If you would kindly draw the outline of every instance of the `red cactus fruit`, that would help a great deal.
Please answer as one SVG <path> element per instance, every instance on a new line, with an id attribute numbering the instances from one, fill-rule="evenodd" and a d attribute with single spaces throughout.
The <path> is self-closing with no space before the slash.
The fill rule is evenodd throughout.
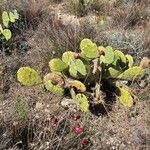
<path id="1" fill-rule="evenodd" d="M 73 120 L 76 121 L 80 119 L 80 115 L 76 114 L 73 114 L 72 117 Z"/>
<path id="2" fill-rule="evenodd" d="M 74 58 L 77 59 L 81 58 L 80 57 L 80 53 L 76 53 L 75 51 L 74 56 Z"/>
<path id="3" fill-rule="evenodd" d="M 83 146 L 87 146 L 89 144 L 89 140 L 85 138 L 84 137 L 81 141 L 81 143 Z"/>
<path id="4" fill-rule="evenodd" d="M 53 115 L 50 119 L 50 122 L 53 127 L 55 127 L 57 125 L 58 119 L 54 116 Z"/>
<path id="5" fill-rule="evenodd" d="M 102 50 L 100 51 L 99 52 L 100 57 L 101 56 L 105 56 L 105 52 Z"/>
<path id="6" fill-rule="evenodd" d="M 78 125 L 77 124 L 74 128 L 74 132 L 77 134 L 79 134 L 83 133 L 83 128 Z"/>

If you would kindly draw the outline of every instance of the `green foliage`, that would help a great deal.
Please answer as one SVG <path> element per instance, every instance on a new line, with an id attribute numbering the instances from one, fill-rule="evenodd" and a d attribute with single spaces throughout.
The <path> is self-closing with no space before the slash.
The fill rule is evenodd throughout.
<path id="1" fill-rule="evenodd" d="M 11 31 L 8 29 L 4 29 L 2 33 L 6 40 L 9 41 L 7 40 L 11 39 L 12 35 Z"/>
<path id="2" fill-rule="evenodd" d="M 82 61 L 83 60 L 77 59 L 73 60 L 72 58 L 69 63 L 69 72 L 72 77 L 79 78 L 86 75 L 87 74 L 86 67 Z"/>
<path id="3" fill-rule="evenodd" d="M 88 39 L 83 39 L 80 44 L 80 48 L 82 52 L 82 54 L 83 54 L 88 58 L 92 59 L 93 58 L 97 58 L 99 55 L 97 45 L 90 40 Z"/>
<path id="4" fill-rule="evenodd" d="M 129 68 L 133 66 L 134 60 L 133 62 L 133 57 L 131 55 L 127 54 L 126 57 L 128 65 Z"/>
<path id="5" fill-rule="evenodd" d="M 133 100 L 132 96 L 130 92 L 127 88 L 123 87 L 119 88 L 118 94 L 118 98 L 121 104 L 122 104 L 126 107 L 131 107 L 133 104 Z"/>
<path id="6" fill-rule="evenodd" d="M 117 78 L 119 75 L 120 74 L 122 73 L 114 68 L 110 67 L 106 70 L 106 71 L 104 75 L 103 74 L 103 78 L 108 78 L 106 79 L 113 78 Z"/>
<path id="7" fill-rule="evenodd" d="M 9 22 L 10 21 L 8 13 L 5 11 L 2 13 L 2 17 L 3 25 L 7 28 L 8 28 Z"/>
<path id="8" fill-rule="evenodd" d="M 104 57 L 103 55 L 101 56 L 100 57 L 100 62 L 105 64 L 109 64 L 113 63 L 114 59 L 114 52 L 112 48 L 113 47 L 107 46 L 104 51 L 105 53 Z"/>
<path id="9" fill-rule="evenodd" d="M 19 69 L 17 73 L 17 78 L 19 82 L 23 85 L 30 86 L 37 85 L 41 83 L 41 79 L 38 73 L 33 69 L 29 67 L 23 67 Z"/>
<path id="10" fill-rule="evenodd" d="M 49 91 L 59 96 L 65 95 L 64 94 L 64 88 L 61 87 L 61 84 L 63 81 L 62 77 L 60 75 L 52 73 L 50 73 L 46 75 L 43 80 L 45 88 Z"/>
<path id="11" fill-rule="evenodd" d="M 74 56 L 72 51 L 66 51 L 68 52 L 64 52 L 62 56 L 62 61 L 69 65 L 71 60 L 74 60 Z"/>
<path id="12" fill-rule="evenodd" d="M 118 76 L 118 79 L 127 80 L 131 81 L 137 79 L 142 78 L 144 75 L 145 70 L 143 68 L 136 66 L 134 67 L 132 67 L 124 71 L 123 73 Z"/>
<path id="13" fill-rule="evenodd" d="M 15 23 L 15 21 L 19 19 L 19 14 L 18 16 L 17 10 L 15 10 L 12 12 L 3 11 L 2 16 L 2 26 L 0 23 L 0 34 L 2 34 L 7 41 L 10 39 L 11 39 L 12 35 L 11 31 L 7 28 L 9 28 L 9 24 L 11 23 Z"/>
<path id="14" fill-rule="evenodd" d="M 85 92 L 86 91 L 86 87 L 81 81 L 75 80 L 67 80 L 66 86 L 69 88 L 73 87 L 74 88 L 78 90 L 80 92 Z"/>
<path id="15" fill-rule="evenodd" d="M 116 87 L 119 91 L 115 91 L 118 98 L 121 103 L 126 107 L 131 107 L 133 104 L 133 99 L 130 93 L 130 89 L 124 85 L 121 81 L 123 80 L 128 81 L 132 81 L 140 79 L 144 75 L 145 69 L 139 66 L 134 66 L 132 56 L 127 54 L 127 55 L 118 50 L 114 50 L 111 46 L 104 47 L 102 46 L 98 46 L 89 39 L 83 39 L 80 44 L 80 48 L 81 52 L 77 53 L 71 51 L 67 51 L 62 55 L 62 59 L 58 58 L 53 59 L 49 62 L 49 66 L 52 73 L 46 75 L 43 80 L 44 85 L 47 90 L 57 95 L 62 96 L 66 94 L 71 97 L 83 112 L 88 112 L 90 103 L 89 104 L 89 99 L 98 102 L 101 100 L 101 80 L 110 86 Z M 41 79 L 36 71 L 28 67 L 23 67 L 18 70 L 18 81 L 25 85 L 35 85 L 41 83 Z M 67 91 L 70 91 L 70 95 L 68 95 Z M 102 89 L 107 91 L 109 89 Z"/>
<path id="16" fill-rule="evenodd" d="M 77 94 L 75 97 L 75 101 L 80 108 L 83 112 L 88 112 L 89 110 L 89 103 L 87 97 L 83 94 Z"/>
<path id="17" fill-rule="evenodd" d="M 62 72 L 66 70 L 68 66 L 67 64 L 62 61 L 62 60 L 58 58 L 56 58 L 52 59 L 49 63 L 49 66 L 52 72 Z"/>

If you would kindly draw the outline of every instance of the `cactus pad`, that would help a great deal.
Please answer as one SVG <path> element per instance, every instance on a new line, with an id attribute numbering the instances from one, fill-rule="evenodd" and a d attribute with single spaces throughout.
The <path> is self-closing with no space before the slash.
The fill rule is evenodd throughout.
<path id="1" fill-rule="evenodd" d="M 80 59 L 77 59 L 75 62 L 77 69 L 77 70 L 81 75 L 85 76 L 87 74 L 85 65 L 84 64 Z"/>
<path id="2" fill-rule="evenodd" d="M 85 92 L 86 90 L 86 89 L 85 85 L 81 82 L 77 80 L 69 80 L 71 81 L 68 80 L 66 84 L 67 84 L 67 87 L 73 87 L 80 91 L 81 92 Z"/>
<path id="3" fill-rule="evenodd" d="M 119 88 L 118 94 L 118 98 L 121 104 L 122 104 L 126 107 L 131 107 L 133 104 L 133 99 L 128 89 L 124 87 L 120 87 L 122 88 Z"/>
<path id="4" fill-rule="evenodd" d="M 72 77 L 79 78 L 82 76 L 85 76 L 87 74 L 86 67 L 82 61 L 80 59 L 74 60 L 71 59 L 70 61 L 69 68 L 69 72 Z"/>
<path id="5" fill-rule="evenodd" d="M 88 112 L 89 110 L 89 103 L 87 97 L 83 94 L 77 94 L 75 98 L 75 101 L 76 103 L 80 108 L 83 112 Z"/>
<path id="6" fill-rule="evenodd" d="M 128 66 L 129 68 L 133 66 L 134 60 L 133 62 L 133 57 L 131 55 L 127 54 L 126 57 L 128 64 Z"/>
<path id="7" fill-rule="evenodd" d="M 38 73 L 33 69 L 29 67 L 23 67 L 19 69 L 17 73 L 17 78 L 19 82 L 23 85 L 30 86 L 36 85 L 41 83 L 41 79 Z"/>
<path id="8" fill-rule="evenodd" d="M 58 76 L 55 74 L 55 75 L 51 73 L 49 74 L 48 74 L 45 76 L 43 81 L 44 83 L 45 88 L 49 91 L 59 96 L 65 95 L 64 94 L 64 89 L 59 85 L 61 78 L 60 76 L 60 80 L 57 82 L 59 83 L 53 83 L 54 81 L 53 82 L 53 77 L 51 76 L 56 76 L 54 77 Z M 59 79 L 59 76 L 58 77 Z"/>
<path id="9" fill-rule="evenodd" d="M 115 50 L 114 53 L 117 58 L 119 57 L 121 60 L 121 62 L 126 63 L 126 58 L 124 54 L 120 51 L 119 50 Z"/>
<path id="10" fill-rule="evenodd" d="M 127 80 L 131 81 L 137 79 L 138 79 L 144 76 L 144 74 L 145 70 L 143 68 L 136 66 L 134 67 L 132 67 L 128 69 L 118 76 L 119 79 L 123 80 Z"/>
<path id="11" fill-rule="evenodd" d="M 9 22 L 10 21 L 8 13 L 5 11 L 3 11 L 2 16 L 3 25 L 8 28 Z"/>
<path id="12" fill-rule="evenodd" d="M 100 58 L 100 62 L 102 63 L 103 62 L 105 64 L 111 64 L 114 60 L 114 52 L 112 48 L 113 47 L 108 46 L 106 47 L 104 53 L 105 51 L 105 56 L 102 55 Z"/>
<path id="13" fill-rule="evenodd" d="M 92 59 L 93 58 L 97 58 L 99 55 L 98 49 L 96 44 L 91 41 L 92 40 L 87 39 L 83 39 L 80 44 L 80 48 L 82 52 L 82 54 L 86 56 L 88 58 Z"/>
<path id="14" fill-rule="evenodd" d="M 71 59 L 74 59 L 74 55 L 72 51 L 68 51 L 64 53 L 63 53 L 62 57 L 62 61 L 69 65 Z"/>
<path id="15" fill-rule="evenodd" d="M 9 41 L 7 40 L 11 39 L 12 35 L 11 31 L 8 29 L 4 29 L 2 33 L 6 40 Z"/>
<path id="16" fill-rule="evenodd" d="M 17 10 L 14 10 L 13 14 L 12 12 L 9 12 L 9 14 L 10 22 L 14 23 L 18 18 L 19 20 L 19 14 L 18 16 Z"/>
<path id="17" fill-rule="evenodd" d="M 118 77 L 121 73 L 121 72 L 117 70 L 112 67 L 109 67 L 103 76 L 103 78 L 107 79 L 105 78 L 109 79 L 107 78 L 113 78 L 114 79 Z"/>
<path id="18" fill-rule="evenodd" d="M 0 35 L 3 31 L 3 29 L 1 23 L 0 26 Z"/>
<path id="19" fill-rule="evenodd" d="M 67 64 L 62 61 L 62 60 L 58 58 L 53 58 L 55 59 L 52 59 L 49 63 L 50 70 L 53 72 L 61 72 L 66 70 L 68 66 Z"/>

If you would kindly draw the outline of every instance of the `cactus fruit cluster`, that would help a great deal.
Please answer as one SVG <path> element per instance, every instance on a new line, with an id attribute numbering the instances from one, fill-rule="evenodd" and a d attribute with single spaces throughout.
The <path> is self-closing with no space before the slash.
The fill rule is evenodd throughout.
<path id="1" fill-rule="evenodd" d="M 15 10 L 12 12 L 3 11 L 2 16 L 2 24 L 0 24 L 0 35 L 4 35 L 2 36 L 8 41 L 10 38 L 11 40 L 12 35 L 11 31 L 7 28 L 9 28 L 9 24 L 11 23 L 15 23 L 15 21 L 19 19 L 19 14 L 18 16 L 17 10 Z"/>
<path id="2" fill-rule="evenodd" d="M 101 46 L 98 46 L 93 42 L 89 39 L 83 39 L 80 44 L 80 52 L 76 53 L 71 51 L 67 51 L 63 53 L 62 58 L 55 58 L 49 61 L 49 65 L 51 72 L 44 77 L 43 82 L 44 85 L 47 90 L 57 95 L 61 96 L 70 91 L 70 97 L 74 100 L 76 104 L 83 112 L 87 112 L 89 109 L 91 99 L 99 99 L 101 88 L 101 80 L 108 81 L 116 87 L 116 96 L 122 104 L 126 107 L 131 107 L 133 104 L 133 95 L 130 89 L 120 81 L 131 81 L 142 78 L 146 69 L 139 66 L 134 66 L 134 62 L 132 56 L 128 54 L 126 55 L 120 51 L 113 48 L 109 46 L 105 47 Z M 17 74 L 18 80 L 22 85 L 26 85 L 28 86 L 40 84 L 42 82 L 40 77 L 37 72 L 29 67 L 24 67 L 19 69 Z"/>

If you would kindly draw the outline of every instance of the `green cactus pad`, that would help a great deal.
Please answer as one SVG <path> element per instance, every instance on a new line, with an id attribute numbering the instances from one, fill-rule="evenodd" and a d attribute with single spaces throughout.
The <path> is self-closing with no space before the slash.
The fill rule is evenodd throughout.
<path id="1" fill-rule="evenodd" d="M 113 78 L 114 79 L 118 77 L 121 73 L 121 72 L 111 67 L 109 67 L 103 76 L 103 78 L 107 79 L 105 78 L 109 79 L 107 78 Z"/>
<path id="2" fill-rule="evenodd" d="M 115 57 L 119 58 L 118 57 L 122 60 L 120 61 L 126 64 L 126 58 L 124 54 L 120 51 L 118 50 L 116 50 L 114 51 Z"/>
<path id="3" fill-rule="evenodd" d="M 53 72 L 61 72 L 65 71 L 68 67 L 68 65 L 62 61 L 62 60 L 58 58 L 53 58 L 55 59 L 52 59 L 49 63 L 50 70 Z"/>
<path id="4" fill-rule="evenodd" d="M 80 48 L 82 52 L 82 55 L 84 55 L 88 58 L 92 59 L 93 58 L 97 58 L 99 55 L 98 49 L 96 44 L 91 41 L 92 40 L 87 39 L 83 39 L 80 44 Z"/>
<path id="5" fill-rule="evenodd" d="M 105 64 L 111 64 L 114 60 L 114 52 L 112 48 L 113 47 L 108 46 L 106 47 L 104 53 L 105 51 L 105 56 L 101 56 L 100 59 L 101 64 L 103 62 Z"/>
<path id="6" fill-rule="evenodd" d="M 52 79 L 53 74 L 49 73 L 51 74 L 47 74 L 44 78 L 43 83 L 44 81 L 44 85 L 46 89 L 54 94 L 55 94 L 59 96 L 65 95 L 64 94 L 64 90 L 60 85 L 59 86 L 57 82 L 57 85 L 54 85 Z M 59 80 L 58 82 L 60 82 Z M 60 78 L 61 80 L 61 77 Z"/>
<path id="7" fill-rule="evenodd" d="M 17 73 L 17 78 L 19 82 L 23 85 L 30 86 L 36 85 L 41 83 L 41 79 L 38 73 L 33 69 L 29 67 L 23 67 L 19 69 Z"/>
<path id="8" fill-rule="evenodd" d="M 3 31 L 3 29 L 1 23 L 0 26 L 0 35 Z"/>
<path id="9" fill-rule="evenodd" d="M 119 90 L 118 93 L 118 98 L 121 104 L 122 104 L 126 107 L 131 107 L 133 104 L 133 99 L 131 95 L 129 90 L 127 89 L 128 88 L 122 87 L 117 90 Z"/>
<path id="10" fill-rule="evenodd" d="M 124 69 L 125 69 L 127 65 L 127 61 L 125 56 L 121 51 L 117 50 L 115 50 L 114 53 L 115 54 L 114 61 L 112 64 L 115 69 L 122 71 L 124 71 Z"/>
<path id="11" fill-rule="evenodd" d="M 127 80 L 131 81 L 137 79 L 138 79 L 144 76 L 144 74 L 145 70 L 143 68 L 136 66 L 134 67 L 132 67 L 128 69 L 121 74 L 116 78 L 118 78 L 122 80 Z"/>
<path id="12" fill-rule="evenodd" d="M 127 54 L 126 57 L 128 64 L 128 66 L 129 68 L 133 66 L 134 60 L 133 62 L 133 57 L 131 55 Z"/>
<path id="13" fill-rule="evenodd" d="M 64 81 L 62 77 L 62 74 L 61 73 L 55 74 L 57 73 L 51 73 L 47 74 L 44 78 L 44 81 L 51 80 L 52 82 L 52 84 L 57 85 L 61 85 L 65 82 Z"/>
<path id="14" fill-rule="evenodd" d="M 10 21 L 8 13 L 5 11 L 3 11 L 2 16 L 3 25 L 7 28 L 8 28 L 9 22 Z"/>
<path id="15" fill-rule="evenodd" d="M 69 68 L 70 77 L 71 76 L 78 79 L 79 78 L 77 70 L 73 67 Z"/>
<path id="16" fill-rule="evenodd" d="M 18 18 L 19 20 L 19 14 L 18 16 L 17 10 L 14 10 L 13 14 L 12 12 L 9 12 L 9 14 L 10 22 L 14 23 Z"/>
<path id="17" fill-rule="evenodd" d="M 86 67 L 83 62 L 79 59 L 78 58 L 75 62 L 77 69 L 77 70 L 81 75 L 85 76 L 87 74 L 86 69 Z"/>
<path id="18" fill-rule="evenodd" d="M 4 29 L 2 33 L 6 40 L 9 41 L 7 40 L 11 39 L 12 35 L 11 31 L 8 29 Z"/>
<path id="19" fill-rule="evenodd" d="M 89 103 L 87 97 L 83 94 L 77 94 L 75 98 L 75 101 L 76 103 L 80 108 L 83 112 L 88 112 L 89 110 Z"/>
<path id="20" fill-rule="evenodd" d="M 86 67 L 83 62 L 79 59 L 72 60 L 71 58 L 69 65 L 69 72 L 72 77 L 79 78 L 86 75 L 87 74 Z"/>
<path id="21" fill-rule="evenodd" d="M 101 46 L 99 46 L 98 49 L 99 53 L 101 51 L 105 51 L 105 47 Z"/>
<path id="22" fill-rule="evenodd" d="M 86 90 L 86 86 L 81 82 L 77 80 L 68 80 L 66 84 L 67 87 L 73 87 L 80 91 L 81 92 L 85 92 Z"/>
<path id="23" fill-rule="evenodd" d="M 68 51 L 64 53 L 63 53 L 62 57 L 62 61 L 69 65 L 71 59 L 74 59 L 74 55 L 72 51 Z"/>
<path id="24" fill-rule="evenodd" d="M 71 97 L 74 101 L 76 97 L 76 95 L 75 90 L 72 88 L 70 90 Z"/>

